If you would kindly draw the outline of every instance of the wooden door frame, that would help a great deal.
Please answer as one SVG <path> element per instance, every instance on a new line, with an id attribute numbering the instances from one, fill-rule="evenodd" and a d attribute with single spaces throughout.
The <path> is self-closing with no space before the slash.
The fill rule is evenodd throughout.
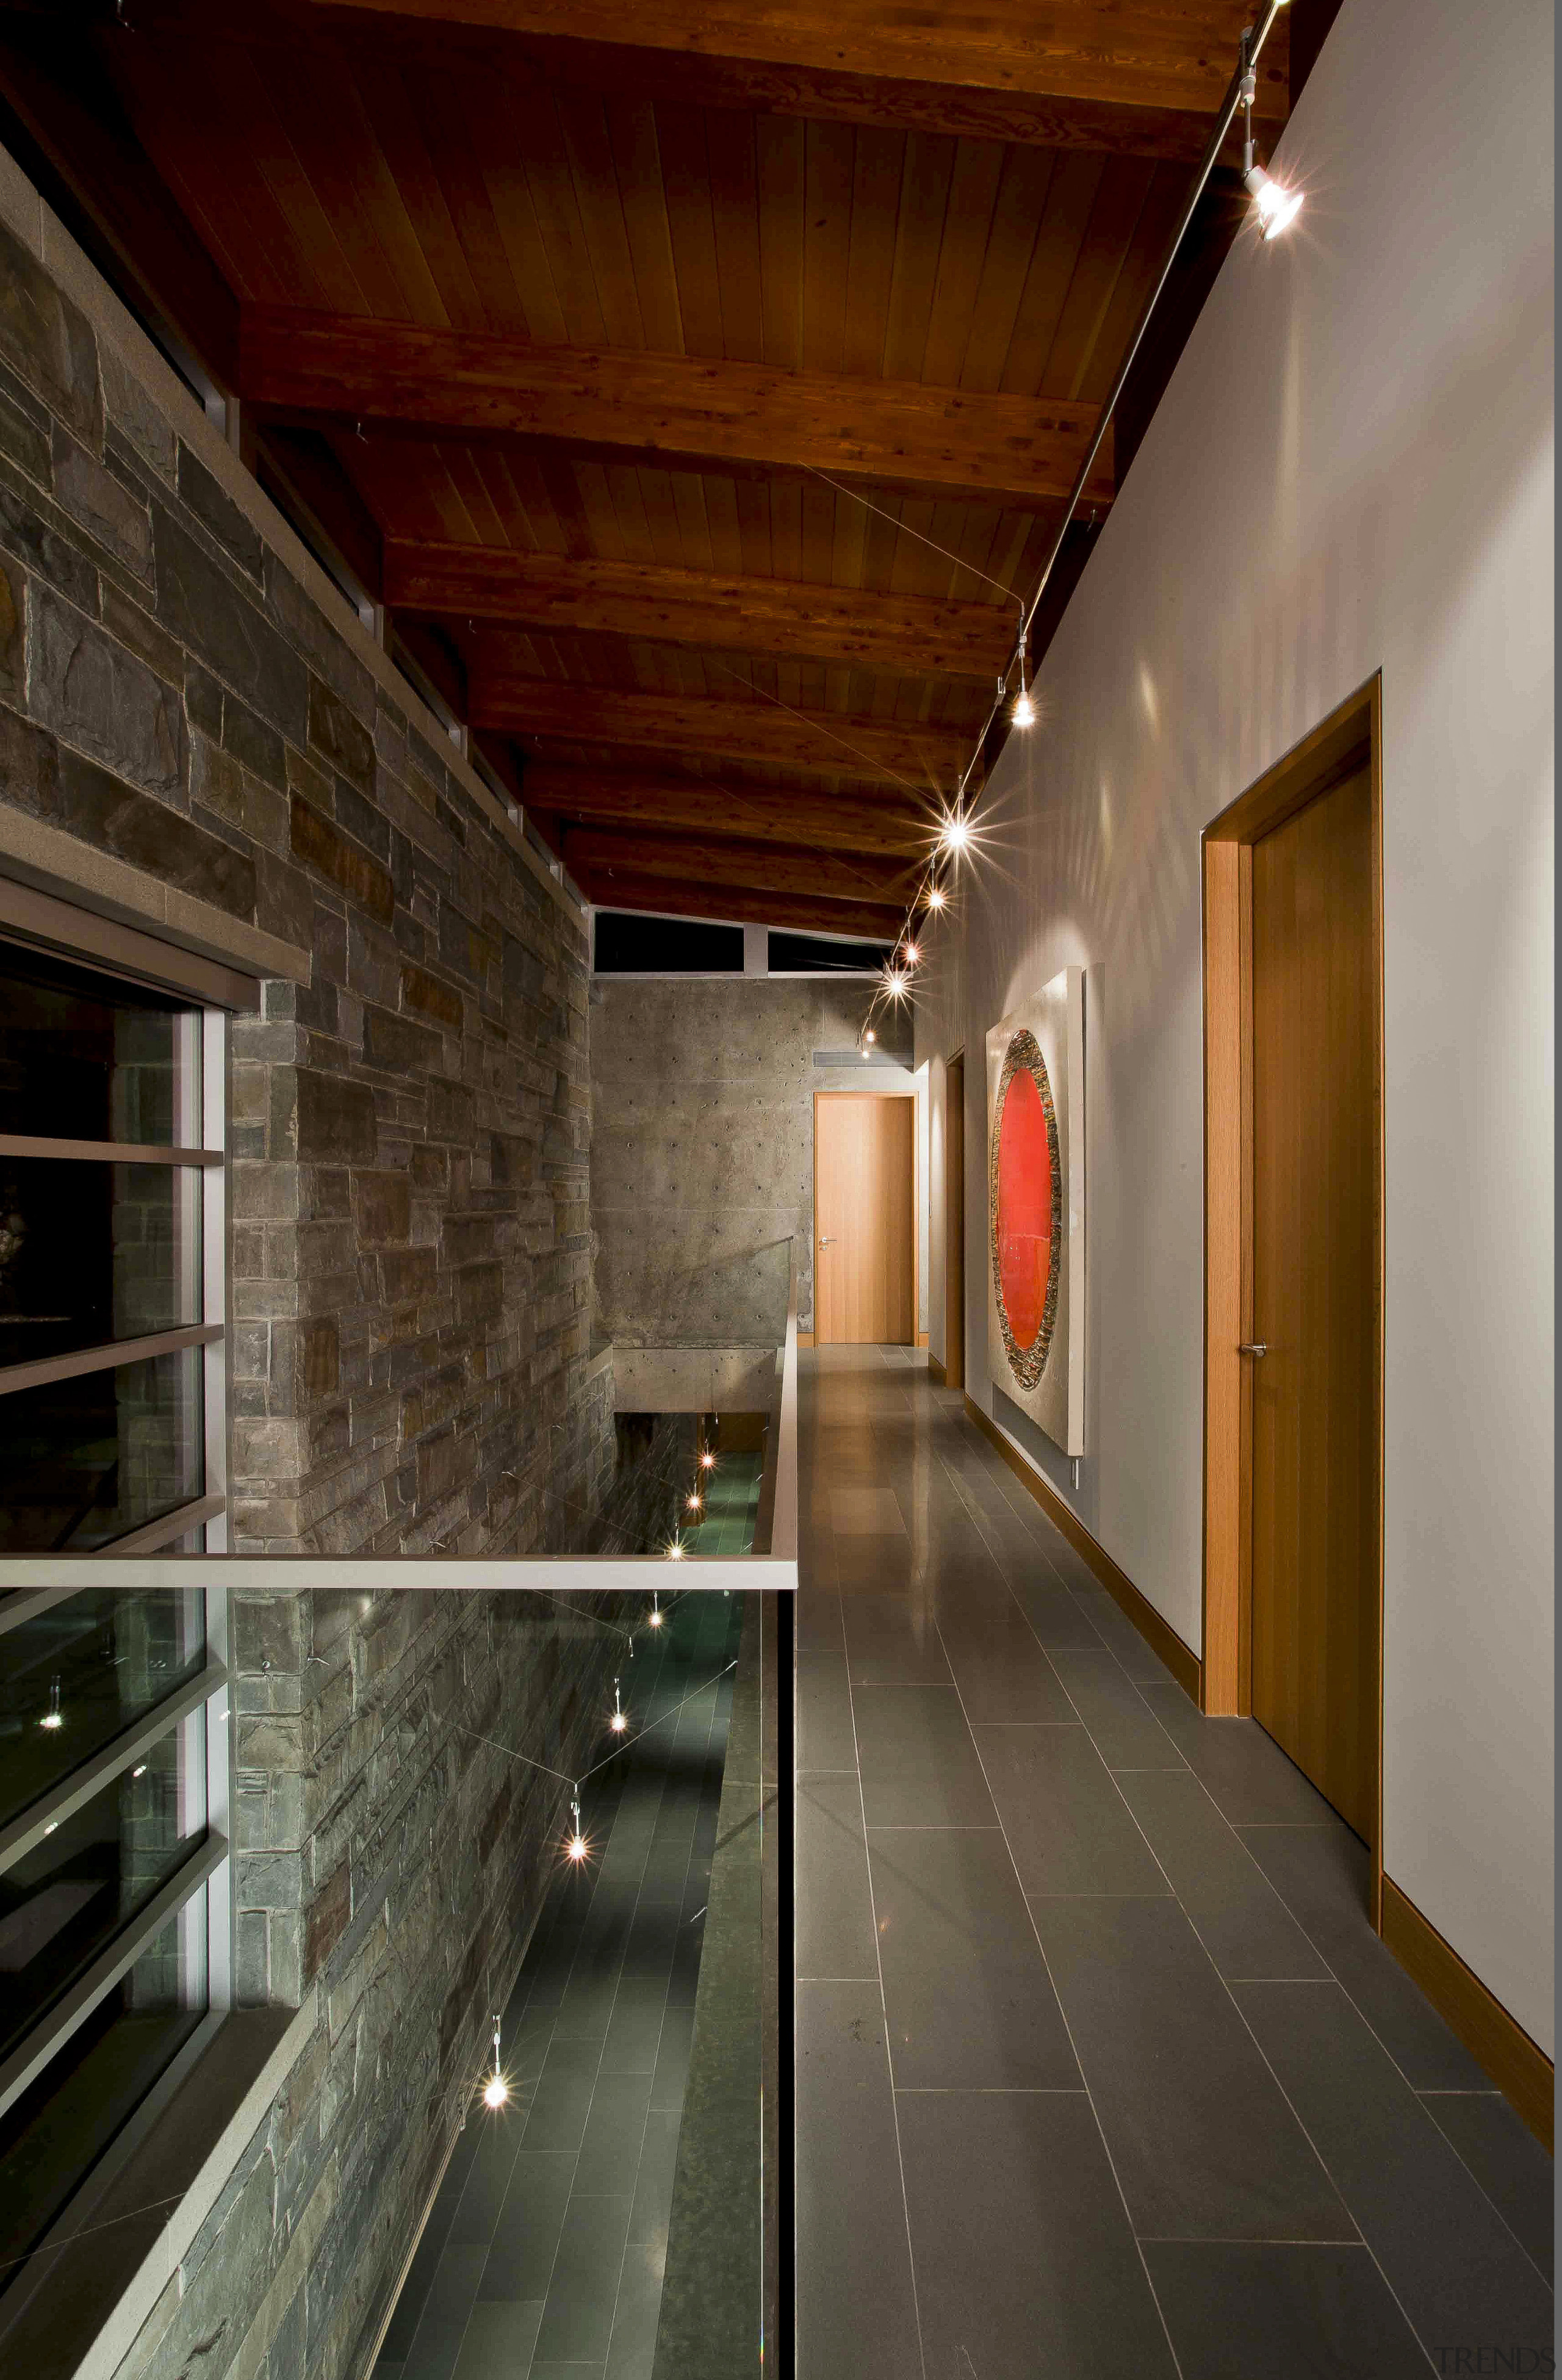
<path id="1" fill-rule="evenodd" d="M 964 1148 L 964 1050 L 963 1044 L 944 1061 L 944 1188 L 943 1219 L 945 1282 L 944 1287 L 944 1321 L 945 1351 L 942 1377 L 947 1387 L 963 1389 L 965 1381 L 964 1342 L 965 1319 Z M 961 1150 L 960 1188 L 960 1230 L 957 1235 L 951 1229 L 951 1185 L 955 1177 L 951 1157 L 950 1119 L 951 1112 L 950 1078 L 953 1068 L 960 1067 L 962 1092 L 960 1118 Z M 960 1287 L 960 1323 L 957 1345 L 951 1339 L 952 1299 L 951 1287 L 957 1269 Z"/>
<path id="2" fill-rule="evenodd" d="M 820 1101 L 867 1099 L 909 1100 L 913 1106 L 912 1156 L 909 1189 L 913 1276 L 911 1340 L 906 1342 L 914 1347 L 918 1344 L 917 1317 L 919 1298 L 918 1279 L 916 1194 L 917 1167 L 914 1087 L 866 1086 L 816 1090 L 813 1096 L 813 1173 L 811 1275 L 813 1281 L 815 1329 L 809 1342 L 817 1345 L 854 1342 L 827 1342 L 819 1336 L 818 1254 L 818 1117 Z"/>
<path id="3" fill-rule="evenodd" d="M 1381 676 L 1378 673 L 1205 828 L 1202 839 L 1205 1236 L 1205 1261 L 1204 1536 L 1202 1707 L 1209 1716 L 1250 1715 L 1252 1705 L 1252 1367 L 1235 1350 L 1253 1336 L 1253 1208 L 1252 858 L 1253 844 L 1366 761 L 1371 800 L 1371 929 L 1378 1050 L 1376 1298 L 1377 1470 L 1376 1525 L 1377 1660 L 1376 1782 L 1372 1857 L 1371 1919 L 1380 1926 L 1382 1899 L 1385 1193 Z"/>

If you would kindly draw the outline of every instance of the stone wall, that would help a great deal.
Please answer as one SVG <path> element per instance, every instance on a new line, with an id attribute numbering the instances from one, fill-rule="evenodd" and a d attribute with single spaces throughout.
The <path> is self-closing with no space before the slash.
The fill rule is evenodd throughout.
<path id="1" fill-rule="evenodd" d="M 813 1327 L 813 1097 L 817 1090 L 863 1087 L 861 1072 L 814 1067 L 815 1050 L 854 1050 L 867 1004 L 863 982 L 818 979 L 593 982 L 591 988 L 591 1089 L 594 1118 L 591 1209 L 599 1330 L 624 1349 L 773 1349 L 785 1330 L 789 1238 L 796 1234 L 800 1260 L 799 1328 Z"/>
<path id="2" fill-rule="evenodd" d="M 230 1410 L 233 1545 L 272 1555 L 559 1550 L 612 1481 L 611 1363 L 590 1348 L 586 955 L 582 917 L 388 664 L 6 158 L 0 160 L 0 849 L 64 852 L 47 884 L 130 885 L 139 914 L 200 921 L 203 941 L 308 953 L 233 1029 Z M 350 1597 L 288 1594 L 281 1560 L 276 1595 L 233 1598 L 236 1996 L 318 2010 L 304 2054 L 120 2368 L 132 2374 L 356 2374 L 374 2335 L 534 1918 L 566 1798 L 559 1780 L 599 1755 L 617 1637 L 539 1598 L 364 1591 Z"/>

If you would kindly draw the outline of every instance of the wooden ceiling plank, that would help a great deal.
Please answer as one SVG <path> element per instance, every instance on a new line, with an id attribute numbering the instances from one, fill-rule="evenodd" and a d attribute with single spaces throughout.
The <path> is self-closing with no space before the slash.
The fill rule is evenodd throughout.
<path id="1" fill-rule="evenodd" d="M 994 502 L 1050 503 L 1069 491 L 1096 409 L 1073 400 L 973 396 L 903 382 L 859 382 L 745 364 L 577 348 L 417 326 L 250 307 L 241 321 L 243 390 L 252 402 L 284 413 L 325 415 L 416 433 L 503 435 L 554 440 L 586 449 L 654 455 L 661 467 L 722 465 L 782 471 L 825 469 L 833 477 Z M 1111 500 L 1109 436 L 1086 498 L 1097 506 Z"/>
<path id="2" fill-rule="evenodd" d="M 1156 168 L 1147 160 L 1109 159 L 1076 261 L 1056 334 L 1038 385 L 1041 396 L 1078 400 L 1080 385 L 1130 249 Z"/>
<path id="3" fill-rule="evenodd" d="M 917 132 L 907 140 L 882 369 L 888 380 L 913 382 L 919 380 L 957 146 L 954 139 Z"/>
<path id="4" fill-rule="evenodd" d="M 1001 144 L 963 140 L 958 143 L 942 238 L 938 255 L 926 339 L 917 377 L 929 385 L 961 387 L 973 320 L 1007 152 Z"/>
<path id="5" fill-rule="evenodd" d="M 757 164 L 754 118 L 744 113 L 719 110 L 707 113 L 706 128 L 724 354 L 733 360 L 760 363 L 765 359 Z"/>
<path id="6" fill-rule="evenodd" d="M 452 223 L 460 257 L 487 329 L 524 336 L 534 321 L 503 234 L 473 132 L 470 92 L 465 79 L 441 69 L 429 76 L 422 87 L 420 118 L 437 190 Z"/>
<path id="7" fill-rule="evenodd" d="M 791 0 L 791 5 L 711 6 L 708 0 L 572 0 L 567 11 L 554 0 L 336 0 L 318 12 L 324 22 L 357 18 L 418 36 L 524 45 L 553 73 L 604 83 L 613 79 L 662 93 L 679 90 L 689 103 L 827 116 L 978 138 L 1194 160 L 1226 85 L 1245 16 L 1241 0 L 1212 0 L 1173 10 L 1084 0 L 984 11 L 887 10 L 878 0 Z M 1265 124 L 1284 120 L 1290 88 L 1284 18 L 1261 60 L 1258 111 Z"/>
<path id="8" fill-rule="evenodd" d="M 462 73 L 459 88 L 467 128 L 465 150 L 477 171 L 522 318 L 515 335 L 551 345 L 567 343 L 569 334 L 566 310 L 555 284 L 525 165 L 515 140 L 514 103 L 524 78 Z M 496 273 L 492 294 L 485 283 L 485 298 L 491 307 L 503 297 L 503 284 Z M 447 187 L 453 187 L 455 160 L 441 166 Z M 472 239 L 463 226 L 470 255 Z"/>
<path id="9" fill-rule="evenodd" d="M 541 242 L 572 344 L 592 346 L 609 340 L 610 334 L 553 89 L 529 76 L 512 86 L 513 115 L 508 138 L 522 159 Z"/>
<path id="10" fill-rule="evenodd" d="M 760 212 L 761 293 L 764 330 L 764 362 L 773 370 L 800 371 L 803 358 L 803 262 L 805 237 L 805 134 L 804 123 L 794 118 L 761 114 L 756 123 Z"/>
<path id="11" fill-rule="evenodd" d="M 386 161 L 416 237 L 438 308 L 422 317 L 473 331 L 489 327 L 490 318 L 478 289 L 420 121 L 403 76 L 394 62 L 363 47 L 354 55 L 353 67 L 360 100 L 375 139 Z"/>
<path id="12" fill-rule="evenodd" d="M 915 674 L 937 674 L 985 681 L 1004 665 L 1011 638 L 1011 620 L 1002 604 L 866 594 L 858 589 L 724 576 L 714 572 L 551 555 L 489 543 L 388 541 L 385 559 L 386 601 L 408 613 L 681 643 L 718 654 L 762 652 Z M 471 480 L 457 488 L 469 515 L 488 496 Z"/>
<path id="13" fill-rule="evenodd" d="M 855 130 L 848 125 L 827 121 L 808 123 L 805 128 L 805 222 L 802 304 L 804 368 L 840 376 L 844 370 L 848 269 L 853 215 Z"/>
<path id="14" fill-rule="evenodd" d="M 999 383 L 1001 394 L 1032 395 L 1038 389 L 1066 299 L 1085 230 L 1108 161 L 1103 154 L 1072 153 L 1061 156 L 1050 183 L 1027 274 L 1014 330 Z"/>
<path id="15" fill-rule="evenodd" d="M 640 350 L 648 345 L 640 308 L 634 261 L 605 107 L 599 94 L 561 86 L 555 95 L 558 116 L 609 342 L 617 346 Z"/>
<path id="16" fill-rule="evenodd" d="M 611 91 L 604 95 L 617 183 L 625 223 L 646 346 L 654 352 L 683 353 L 682 323 L 655 110 L 649 96 Z"/>
<path id="17" fill-rule="evenodd" d="M 299 75 L 280 52 L 257 51 L 256 62 L 284 132 L 345 257 L 370 313 L 386 320 L 414 320 L 418 291 L 406 289 L 381 240 L 366 187 L 370 143 L 367 128 L 343 75 Z"/>
<path id="18" fill-rule="evenodd" d="M 719 361 L 724 356 L 715 230 L 703 110 L 663 102 L 656 107 L 659 143 L 677 285 L 682 332 L 681 351 L 684 356 Z"/>
<path id="19" fill-rule="evenodd" d="M 733 577 L 745 575 L 743 530 L 738 504 L 738 481 L 722 474 L 705 474 L 701 481 L 708 535 L 712 570 Z"/>
<path id="20" fill-rule="evenodd" d="M 1011 146 L 1004 153 L 1004 164 L 973 308 L 959 385 L 973 393 L 999 393 L 1004 366 L 1023 303 L 1026 279 L 1058 160 L 1057 152 Z"/>
<path id="21" fill-rule="evenodd" d="M 805 795 L 793 787 L 745 783 L 732 771 L 696 780 L 533 763 L 525 773 L 525 800 L 564 819 L 664 832 L 708 833 L 719 820 L 720 832 L 748 839 L 914 859 L 926 857 L 931 843 L 928 815 L 906 801 L 818 793 Z"/>
<path id="22" fill-rule="evenodd" d="M 839 714 L 795 714 L 770 702 L 739 697 L 730 686 L 727 698 L 716 699 L 623 692 L 605 701 L 599 687 L 535 676 L 521 659 L 479 649 L 470 673 L 473 725 L 535 740 L 611 745 L 742 761 L 761 759 L 804 773 L 900 783 L 914 797 L 951 784 L 968 755 L 970 739 L 958 730 Z"/>
<path id="23" fill-rule="evenodd" d="M 657 878 L 635 879 L 620 871 L 612 877 L 586 875 L 579 879 L 588 900 L 599 907 L 768 926 L 778 929 L 863 938 L 874 941 L 893 941 L 903 921 L 902 908 L 822 901 L 783 893 L 684 886 Z"/>
<path id="24" fill-rule="evenodd" d="M 870 379 L 883 376 L 905 153 L 905 134 L 881 127 L 859 126 L 855 140 L 850 247 L 846 273 L 844 351 L 842 369 L 847 376 Z"/>
<path id="25" fill-rule="evenodd" d="M 1078 375 L 1078 394 L 1089 403 L 1104 402 L 1151 288 L 1165 260 L 1187 199 L 1190 179 L 1181 166 L 1156 165 L 1123 263 L 1096 338 Z"/>

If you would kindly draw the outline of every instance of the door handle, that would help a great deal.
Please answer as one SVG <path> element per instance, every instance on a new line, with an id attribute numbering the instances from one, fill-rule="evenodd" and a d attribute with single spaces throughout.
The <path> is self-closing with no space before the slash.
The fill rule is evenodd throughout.
<path id="1" fill-rule="evenodd" d="M 818 1245 L 822 1248 L 833 1243 L 833 1235 L 820 1235 Z"/>
<path id="2" fill-rule="evenodd" d="M 1260 1358 L 1264 1357 L 1267 1352 L 1266 1342 L 1239 1343 L 1237 1350 L 1239 1354 Z"/>

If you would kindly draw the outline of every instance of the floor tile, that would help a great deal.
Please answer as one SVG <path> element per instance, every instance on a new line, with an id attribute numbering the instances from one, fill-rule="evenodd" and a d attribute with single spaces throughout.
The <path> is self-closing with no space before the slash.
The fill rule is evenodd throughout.
<path id="1" fill-rule="evenodd" d="M 800 1649 L 796 1663 L 796 1756 L 799 1772 L 855 1770 L 856 1750 L 843 1640 L 835 1650 L 823 1645 Z"/>
<path id="2" fill-rule="evenodd" d="M 516 2159 L 477 2292 L 481 2301 L 543 2301 L 547 2294 L 559 2234 L 574 2180 L 575 2159 L 572 2153 L 532 2153 L 524 2149 Z"/>
<path id="3" fill-rule="evenodd" d="M 537 2362 L 576 2362 L 606 2363 L 631 2206 L 630 2196 L 575 2196 L 566 2209 L 535 2352 Z"/>
<path id="4" fill-rule="evenodd" d="M 406 2380 L 451 2380 L 481 2278 L 487 2251 L 478 2245 L 446 2246 L 438 2262 L 430 2291 L 405 2360 Z"/>
<path id="5" fill-rule="evenodd" d="M 665 2239 L 658 2245 L 642 2241 L 626 2246 L 614 2314 L 607 2368 L 607 2380 L 652 2380 L 665 2265 Z"/>
<path id="6" fill-rule="evenodd" d="M 1423 2095 L 1423 2104 L 1549 2282 L 1553 2279 L 1555 2254 L 1555 2173 L 1553 2160 L 1506 2099 L 1495 2092 Z"/>
<path id="7" fill-rule="evenodd" d="M 1368 1852 L 1341 1822 L 1330 1815 L 1322 1827 L 1254 1827 L 1242 1830 L 1244 1842 L 1320 1954 L 1416 2089 L 1486 2089 L 1489 2079 L 1374 1932 L 1367 1917 Z"/>
<path id="8" fill-rule="evenodd" d="M 664 1975 L 621 1979 L 612 2014 L 602 2046 L 601 2077 L 650 2077 L 655 2070 L 668 2003 L 668 1977 Z"/>
<path id="9" fill-rule="evenodd" d="M 1232 1825 L 1336 1822 L 1328 1804 L 1254 1720 L 1243 1718 L 1205 1718 L 1180 1686 L 1173 1684 L 1141 1686 L 1145 1702 L 1195 1772 L 1202 1778 L 1217 1806 Z"/>
<path id="10" fill-rule="evenodd" d="M 687 2077 L 695 2012 L 692 2007 L 681 2010 L 669 2008 L 664 2017 L 653 2074 L 650 2105 L 653 2109 L 681 2107 Z"/>
<path id="11" fill-rule="evenodd" d="M 1079 2094 L 961 2093 L 904 2096 L 898 2102 L 926 2371 L 931 2380 L 1170 2380 L 1176 2370 L 1088 2101 Z M 918 2367 L 909 2360 L 898 2367 L 902 2379 Z"/>
<path id="12" fill-rule="evenodd" d="M 624 2192 L 626 2163 L 632 2174 L 637 2163 L 649 2100 L 651 2076 L 649 2068 L 641 2072 L 601 2072 L 599 2076 L 575 2168 L 574 2188 L 576 2194 L 615 2194 Z"/>
<path id="13" fill-rule="evenodd" d="M 1116 1657 L 1108 1649 L 1057 1647 L 1052 1658 L 1073 1713 L 1082 1720 L 1108 1768 L 1176 1769 L 1187 1767 L 1181 1753 Z"/>
<path id="14" fill-rule="evenodd" d="M 1215 1965 L 1225 1977 L 1318 1978 L 1328 1973 L 1325 1963 L 1250 1852 L 1247 1841 L 1229 1827 L 1193 1772 L 1144 1769 L 1120 1773 L 1116 1781 Z"/>
<path id="15" fill-rule="evenodd" d="M 588 2114 L 601 2054 L 600 2039 L 555 2039 L 551 2046 L 530 2107 L 522 2143 L 525 2151 L 557 2150 L 578 2151 Z"/>
<path id="16" fill-rule="evenodd" d="M 528 2372 L 544 2308 L 541 2300 L 514 2303 L 498 2301 L 484 2301 L 474 2305 L 462 2341 L 452 2380 L 514 2380 Z"/>
<path id="17" fill-rule="evenodd" d="M 864 1595 L 843 1598 L 844 1629 L 850 1681 L 854 1688 L 866 1684 L 949 1684 L 951 1675 L 936 1621 L 910 1597 Z"/>
<path id="18" fill-rule="evenodd" d="M 1418 2336 L 1440 2371 L 1457 2370 L 1456 2353 L 1484 2353 L 1488 2370 L 1505 2369 L 1492 2358 L 1551 2352 L 1554 2313 L 1551 2291 L 1496 2210 L 1343 1991 L 1336 1985 L 1257 1983 L 1234 1986 L 1236 1997 Z"/>
<path id="19" fill-rule="evenodd" d="M 893 1491 L 884 1487 L 834 1486 L 829 1490 L 830 1524 L 837 1536 L 880 1537 L 904 1534 L 905 1523 Z"/>
<path id="20" fill-rule="evenodd" d="M 802 1779 L 796 1788 L 794 1856 L 796 1878 L 794 1912 L 796 1973 L 802 1977 L 877 1980 L 878 1962 L 858 1777 L 853 1773 Z"/>
<path id="21" fill-rule="evenodd" d="M 954 1686 L 865 1686 L 853 1693 L 867 1826 L 994 1825 L 994 1806 Z"/>
<path id="22" fill-rule="evenodd" d="M 1170 1888 L 1083 1725 L 981 1728 L 975 1730 L 978 1750 L 1021 1880 L 1026 1893 L 1168 1893 Z"/>
<path id="23" fill-rule="evenodd" d="M 922 2370 L 890 2083 L 878 1985 L 803 1985 L 797 1994 L 796 2107 L 799 2142 L 805 2146 L 797 2171 L 797 2380 L 906 2380 Z"/>
<path id="24" fill-rule="evenodd" d="M 1427 2380 L 1427 2360 L 1371 2254 L 1363 2246 L 1149 2242 L 1144 2252 L 1185 2380 Z"/>
<path id="25" fill-rule="evenodd" d="M 1136 2232 L 1159 2239 L 1354 2240 L 1356 2228 L 1180 1906 L 1169 1899 L 1045 1898 L 1033 1902 L 1047 1959 Z"/>
<path id="26" fill-rule="evenodd" d="M 943 1645 L 968 1721 L 974 1726 L 986 1723 L 1068 1723 L 1075 1717 L 1053 1663 L 1038 1644 L 1024 1614 L 1011 1595 L 996 1607 L 947 1619 L 940 1623 Z"/>
<path id="27" fill-rule="evenodd" d="M 1022 2090 L 1083 2088 L 1083 2082 L 1006 1843 L 997 1830 L 891 1830 L 868 1838 L 893 2078 L 897 2089 Z"/>
<path id="28" fill-rule="evenodd" d="M 630 2246 L 643 2245 L 665 2254 L 682 2108 L 648 2108 L 646 2119 L 627 2240 Z"/>

